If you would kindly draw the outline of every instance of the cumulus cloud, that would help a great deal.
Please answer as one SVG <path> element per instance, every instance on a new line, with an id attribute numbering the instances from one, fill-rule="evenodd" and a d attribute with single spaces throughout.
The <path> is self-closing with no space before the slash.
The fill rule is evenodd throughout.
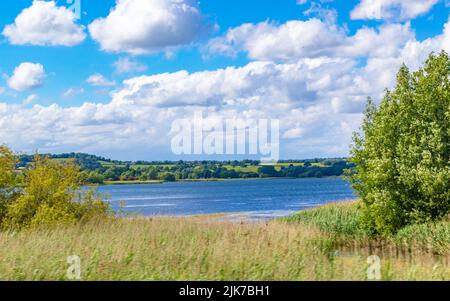
<path id="1" fill-rule="evenodd" d="M 7 25 L 4 29 L 2 34 L 8 39 L 11 44 L 18 45 L 57 46 L 73 46 L 82 42 L 85 38 L 84 27 L 76 24 L 75 14 L 70 10 L 62 6 L 57 6 L 55 1 L 33 1 L 32 5 L 28 8 L 24 9 L 16 18 L 13 24 Z"/>
<path id="2" fill-rule="evenodd" d="M 279 109 L 280 113 L 293 108 L 302 107 L 324 101 L 330 95 L 353 84 L 354 72 L 354 62 L 348 59 L 336 58 L 317 58 L 315 59 L 303 59 L 293 63 L 279 64 L 266 61 L 252 62 L 240 68 L 232 67 L 210 71 L 206 71 L 191 73 L 184 71 L 147 76 L 135 77 L 124 82 L 125 89 L 123 89 L 116 94 L 115 98 L 138 105 L 152 106 L 159 108 L 185 106 L 192 106 L 213 107 L 218 109 L 231 106 L 243 109 L 266 109 L 273 112 Z"/>
<path id="3" fill-rule="evenodd" d="M 351 11 L 351 19 L 387 19 L 408 20 L 427 13 L 434 5 L 441 0 L 365 0 L 361 0 L 359 4 Z"/>
<path id="4" fill-rule="evenodd" d="M 343 57 L 352 58 L 364 56 L 378 56 L 387 57 L 392 56 L 410 40 L 414 38 L 414 34 L 411 30 L 409 23 L 403 24 L 393 24 L 383 25 L 378 29 L 366 27 L 361 28 L 352 36 L 348 36 L 343 28 L 339 28 L 335 23 L 312 18 L 306 21 L 290 21 L 279 25 L 267 22 L 255 24 L 246 24 L 231 29 L 223 36 L 212 39 L 204 49 L 208 55 L 224 55 L 232 57 L 243 51 L 252 59 L 278 61 L 293 61 L 303 58 L 319 57 L 323 56 L 332 57 Z"/>
<path id="5" fill-rule="evenodd" d="M 224 54 L 230 56 L 236 56 L 239 51 L 245 51 L 251 59 L 266 60 L 289 60 L 301 57 L 315 57 L 329 54 L 334 51 L 335 45 L 339 44 L 344 34 L 337 26 L 322 21 L 316 18 L 313 18 L 306 21 L 289 21 L 283 24 L 279 25 L 267 21 L 256 24 L 247 23 L 229 30 L 223 37 L 219 37 L 211 40 L 206 47 L 206 51 L 211 55 L 220 54 Z"/>
<path id="6" fill-rule="evenodd" d="M 112 92 L 110 103 L 85 103 L 81 106 L 63 107 L 59 105 L 24 107 L 0 103 L 0 129 L 0 139 L 19 150 L 32 151 L 38 144 L 42 151 L 56 152 L 77 150 L 88 152 L 111 154 L 129 158 L 131 151 L 140 150 L 139 158 L 149 158 L 145 153 L 157 154 L 157 148 L 162 159 L 170 157 L 171 122 L 179 118 L 188 118 L 199 110 L 212 119 L 223 118 L 265 119 L 275 118 L 280 120 L 282 153 L 283 157 L 306 157 L 312 155 L 330 157 L 347 155 L 351 134 L 360 124 L 363 107 L 368 96 L 380 101 L 385 88 L 392 88 L 398 68 L 404 62 L 413 69 L 417 68 L 431 51 L 450 48 L 450 21 L 445 25 L 441 34 L 423 41 L 417 41 L 409 24 L 387 24 L 374 28 L 362 28 L 351 35 L 333 25 L 314 18 L 287 26 L 264 22 L 243 30 L 243 37 L 251 37 L 261 48 L 255 49 L 243 39 L 238 51 L 245 51 L 255 60 L 241 67 L 230 67 L 207 71 L 194 72 L 182 71 L 134 77 L 125 80 L 117 91 Z M 305 49 L 297 48 L 290 36 L 297 26 L 323 30 L 335 43 L 334 49 L 328 46 L 328 41 L 321 41 L 315 49 L 309 46 L 308 36 L 298 36 Z M 92 82 L 111 82 L 98 73 Z M 265 32 L 278 43 L 264 42 Z M 295 50 L 285 49 L 285 45 L 291 45 Z M 253 36 L 253 30 L 261 29 L 259 33 Z"/>
<path id="7" fill-rule="evenodd" d="M 27 62 L 21 64 L 15 68 L 13 74 L 7 81 L 9 87 L 17 91 L 23 91 L 35 88 L 41 86 L 44 80 L 45 76 L 45 71 L 43 65 Z"/>
<path id="8" fill-rule="evenodd" d="M 129 58 L 119 58 L 118 60 L 113 63 L 114 68 L 117 73 L 124 73 L 141 72 L 147 70 L 147 67 L 143 64 L 133 60 Z"/>
<path id="9" fill-rule="evenodd" d="M 102 87 L 114 86 L 116 84 L 115 81 L 109 80 L 99 73 L 97 73 L 88 77 L 86 80 L 87 83 L 93 86 Z"/>
<path id="10" fill-rule="evenodd" d="M 111 102 L 106 104 L 86 103 L 80 106 L 65 108 L 55 105 L 45 107 L 38 105 L 25 109 L 5 104 L 0 104 L 0 127 L 9 129 L 0 133 L 0 140 L 26 150 L 40 145 L 43 151 L 67 151 L 71 148 L 99 153 L 112 149 L 116 151 L 138 147 L 144 151 L 153 151 L 157 147 L 165 148 L 165 154 L 170 154 L 170 130 L 172 121 L 178 118 L 188 118 L 198 110 L 202 110 L 206 116 L 213 118 L 242 118 L 246 119 L 271 118 L 279 118 L 283 136 L 295 144 L 296 154 L 311 151 L 306 142 L 314 143 L 318 154 L 334 156 L 345 154 L 341 151 L 349 144 L 350 135 L 337 139 L 334 135 L 342 132 L 343 124 L 346 124 L 345 133 L 350 132 L 358 119 L 353 116 L 349 122 L 349 113 L 345 111 L 334 111 L 329 101 L 330 95 L 346 95 L 343 91 L 354 84 L 354 80 L 358 75 L 367 82 L 362 86 L 377 89 L 373 78 L 366 78 L 362 72 L 355 70 L 352 60 L 340 58 L 301 59 L 294 63 L 253 62 L 239 68 L 235 67 L 191 73 L 184 71 L 132 78 L 124 82 L 121 89 L 113 93 Z M 351 97 L 359 96 L 363 99 L 368 90 L 364 90 L 359 95 L 356 87 Z M 291 139 L 301 135 L 302 141 Z M 330 147 L 331 140 L 336 144 L 334 149 Z"/>
<path id="11" fill-rule="evenodd" d="M 99 43 L 102 50 L 110 52 L 125 52 L 133 55 L 137 55 L 161 51 L 169 51 L 174 48 L 195 42 L 203 33 L 209 30 L 209 26 L 206 22 L 204 17 L 200 11 L 196 0 L 117 0 L 116 5 L 111 11 L 107 17 L 98 19 L 92 22 L 89 26 L 89 31 L 93 39 Z"/>

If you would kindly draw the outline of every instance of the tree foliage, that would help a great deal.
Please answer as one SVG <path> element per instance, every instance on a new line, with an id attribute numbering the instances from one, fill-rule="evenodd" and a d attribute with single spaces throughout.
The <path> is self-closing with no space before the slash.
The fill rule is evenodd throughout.
<path id="1" fill-rule="evenodd" d="M 355 134 L 351 160 L 356 166 L 350 177 L 354 188 L 361 198 L 364 225 L 373 234 L 390 234 L 409 224 L 421 223 L 440 219 L 449 214 L 450 209 L 450 60 L 444 51 L 438 55 L 431 54 L 427 60 L 424 67 L 413 73 L 405 66 L 400 67 L 397 77 L 397 84 L 393 91 L 387 91 L 378 109 L 369 98 L 361 134 Z"/>
<path id="2" fill-rule="evenodd" d="M 0 210 L 0 221 L 3 228 L 12 229 L 18 229 L 39 226 L 50 226 L 62 223 L 72 223 L 89 218 L 108 215 L 110 211 L 108 204 L 102 201 L 94 191 L 87 189 L 82 189 L 83 178 L 78 166 L 74 162 L 68 161 L 53 161 L 45 157 L 35 156 L 34 160 L 23 172 L 23 181 L 19 186 L 15 179 L 19 173 L 15 170 L 16 159 L 12 152 L 6 148 L 2 148 L 0 158 L 0 170 L 2 186 L 15 192 L 15 198 L 7 202 Z"/>
<path id="3" fill-rule="evenodd" d="M 15 167 L 17 163 L 17 160 L 11 150 L 4 146 L 0 146 L 0 222 L 4 217 L 6 210 L 7 206 L 12 202 L 18 197 L 19 192 L 17 188 L 19 181 L 19 177 L 15 170 Z"/>

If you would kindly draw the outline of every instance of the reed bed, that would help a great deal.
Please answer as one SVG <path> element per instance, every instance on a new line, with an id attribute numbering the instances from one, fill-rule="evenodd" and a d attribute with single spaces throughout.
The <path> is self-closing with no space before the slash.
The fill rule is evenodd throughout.
<path id="1" fill-rule="evenodd" d="M 0 232 L 0 280 L 67 280 L 68 256 L 77 255 L 81 260 L 81 280 L 368 280 L 368 255 L 378 255 L 381 260 L 381 280 L 450 280 L 448 241 L 448 231 L 439 246 L 439 253 L 433 248 L 423 248 L 423 241 L 429 240 L 427 233 L 419 241 L 411 240 L 413 229 L 407 229 L 401 234 L 403 246 L 395 241 L 385 241 L 381 247 L 361 234 L 355 235 L 343 224 L 335 227 L 346 234 L 337 234 L 331 230 L 333 225 L 322 222 L 313 223 L 310 215 L 321 208 L 308 211 L 305 219 L 297 217 L 260 223 L 235 223 L 214 220 L 215 217 L 163 218 L 116 218 L 50 229 L 37 229 L 18 232 Z M 337 216 L 336 210 L 352 211 L 348 204 L 339 209 L 325 209 Z M 335 219 L 351 223 L 349 216 Z"/>

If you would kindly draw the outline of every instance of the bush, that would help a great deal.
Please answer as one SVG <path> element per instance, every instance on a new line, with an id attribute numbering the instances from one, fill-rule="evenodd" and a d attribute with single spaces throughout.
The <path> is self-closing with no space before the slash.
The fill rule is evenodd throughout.
<path id="1" fill-rule="evenodd" d="M 4 146 L 0 146 L 0 224 L 6 214 L 6 210 L 7 206 L 13 202 L 18 196 L 20 192 L 19 183 L 19 179 L 18 175 L 15 171 L 15 165 L 17 164 L 17 160 L 14 154 L 8 148 Z"/>
<path id="2" fill-rule="evenodd" d="M 2 223 L 3 228 L 12 229 L 18 229 L 39 226 L 50 226 L 62 223 L 72 223 L 97 216 L 107 216 L 110 212 L 109 206 L 98 197 L 93 190 L 82 191 L 81 185 L 83 178 L 77 165 L 72 162 L 60 162 L 36 156 L 33 162 L 24 173 L 23 189 L 17 199 L 7 205 Z"/>
<path id="3" fill-rule="evenodd" d="M 165 172 L 160 175 L 160 179 L 163 181 L 168 182 L 172 182 L 176 181 L 175 175 L 173 173 Z"/>
<path id="4" fill-rule="evenodd" d="M 363 205 L 363 224 L 370 233 L 385 235 L 394 233 L 406 225 L 430 222 L 444 218 L 450 211 L 450 58 L 443 52 L 438 56 L 431 54 L 423 68 L 415 72 L 410 72 L 405 65 L 401 68 L 397 76 L 397 85 L 393 91 L 387 91 L 378 110 L 369 99 L 362 128 L 362 135 L 355 134 L 351 160 L 356 166 L 350 177 L 355 190 L 361 198 Z"/>

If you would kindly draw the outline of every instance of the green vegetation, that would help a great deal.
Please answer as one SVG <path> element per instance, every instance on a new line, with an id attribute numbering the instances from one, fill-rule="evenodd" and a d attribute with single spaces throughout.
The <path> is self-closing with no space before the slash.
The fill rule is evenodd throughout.
<path id="1" fill-rule="evenodd" d="M 363 133 L 355 136 L 351 160 L 356 166 L 350 176 L 354 188 L 362 199 L 362 223 L 367 232 L 373 235 L 389 235 L 395 233 L 407 225 L 428 223 L 445 219 L 450 212 L 450 57 L 444 51 L 439 55 L 430 55 L 423 68 L 415 72 L 411 72 L 403 65 L 397 76 L 397 85 L 393 91 L 387 91 L 378 110 L 369 100 L 362 129 Z"/>
<path id="2" fill-rule="evenodd" d="M 7 212 L 8 207 L 14 200 L 18 198 L 20 194 L 16 187 L 20 184 L 20 179 L 15 169 L 17 163 L 17 159 L 10 149 L 4 146 L 0 146 L 0 225 Z"/>
<path id="3" fill-rule="evenodd" d="M 346 169 L 352 168 L 352 164 L 341 158 L 335 159 L 325 159 L 291 160 L 283 161 L 271 166 L 261 165 L 260 161 L 249 160 L 237 161 L 160 161 L 154 162 L 138 161 L 134 162 L 124 161 L 116 161 L 92 155 L 79 153 L 70 153 L 55 155 L 50 154 L 40 155 L 49 158 L 53 161 L 64 162 L 73 162 L 80 166 L 86 183 L 93 184 L 107 184 L 116 183 L 121 184 L 126 183 L 130 184 L 137 183 L 153 183 L 157 181 L 164 182 L 192 180 L 238 179 L 286 177 L 291 178 L 323 177 L 332 176 L 342 176 Z M 21 155 L 17 165 L 18 169 L 26 167 L 33 160 L 33 156 Z"/>
<path id="4" fill-rule="evenodd" d="M 367 234 L 361 226 L 361 214 L 356 202 L 349 202 L 345 203 L 338 203 L 300 212 L 298 214 L 288 217 L 282 219 L 289 222 L 294 221 L 317 226 L 322 230 L 337 235 L 346 235 L 350 237 L 363 236 Z"/>
<path id="5" fill-rule="evenodd" d="M 235 223 L 222 221 L 216 216 L 202 216 L 186 218 L 126 218 L 94 219 L 86 223 L 47 229 L 33 229 L 16 233 L 0 232 L 0 278 L 4 280 L 66 280 L 67 256 L 80 255 L 82 280 L 367 280 L 367 256 L 375 254 L 380 255 L 382 280 L 450 280 L 448 234 L 438 230 L 444 237 L 437 254 L 433 248 L 411 248 L 417 243 L 423 244 L 429 237 L 416 237 L 415 233 L 404 233 L 408 246 L 386 240 L 382 244 L 376 240 L 337 235 L 332 229 L 342 229 L 346 234 L 353 227 L 354 221 L 346 215 L 354 210 L 354 204 L 346 207 L 332 205 L 307 211 L 306 219 L 278 220 L 265 223 Z M 328 216 L 331 220 L 326 227 L 329 231 L 322 230 L 321 225 Z"/>
<path id="6" fill-rule="evenodd" d="M 53 161 L 37 155 L 32 162 L 19 174 L 15 169 L 17 161 L 16 157 L 7 147 L 0 147 L 0 228 L 11 230 L 16 230 L 25 228 L 50 227 L 60 224 L 72 224 L 82 221 L 86 221 L 94 217 L 107 217 L 110 212 L 109 207 L 93 190 L 80 191 L 83 180 L 78 167 L 71 161 Z"/>
<path id="7" fill-rule="evenodd" d="M 450 251 L 450 218 L 435 222 L 406 226 L 396 233 L 385 237 L 371 238 L 371 234 L 365 227 L 363 223 L 363 216 L 359 207 L 360 202 L 349 202 L 345 203 L 338 203 L 300 212 L 293 216 L 281 219 L 287 222 L 294 222 L 306 225 L 312 225 L 333 236 L 335 243 L 344 246 L 349 246 L 357 240 L 359 244 L 376 245 L 380 248 L 394 247 L 398 250 L 406 251 L 412 247 L 434 254 L 448 255 Z"/>
<path id="8" fill-rule="evenodd" d="M 450 59 L 444 52 L 437 56 L 431 55 L 422 70 L 412 73 L 403 66 L 398 74 L 396 89 L 387 92 L 378 110 L 369 99 L 361 135 L 356 135 L 350 163 L 342 159 L 287 161 L 274 165 L 261 165 L 259 161 L 143 162 L 121 162 L 84 154 L 43 155 L 17 157 L 6 147 L 0 147 L 0 280 L 66 280 L 67 256 L 80 255 L 82 280 L 367 280 L 368 256 L 377 255 L 381 258 L 381 280 L 450 280 L 450 123 Z M 315 177 L 339 175 L 346 170 L 362 201 L 333 204 L 301 212 L 293 216 L 263 223 L 235 223 L 224 221 L 224 214 L 183 218 L 118 218 L 92 189 L 80 189 L 85 182 L 98 183 L 111 180 L 119 183 L 238 178 L 297 177 Z"/>

